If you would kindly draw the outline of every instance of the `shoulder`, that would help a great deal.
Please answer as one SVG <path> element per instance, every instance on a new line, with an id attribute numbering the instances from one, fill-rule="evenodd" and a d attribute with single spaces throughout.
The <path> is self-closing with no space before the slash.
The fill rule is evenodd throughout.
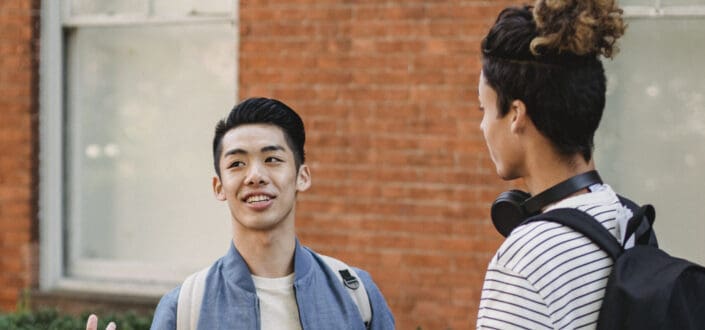
<path id="1" fill-rule="evenodd" d="M 581 235 L 569 228 L 560 224 L 547 221 L 534 221 L 517 227 L 507 238 L 499 248 L 493 261 L 504 267 L 512 269 L 522 256 L 533 253 L 539 253 L 555 247 L 554 243 L 567 235 L 571 238 Z"/>
<path id="2" fill-rule="evenodd" d="M 363 284 L 368 296 L 371 305 L 372 315 L 371 329 L 395 329 L 395 320 L 381 291 L 377 286 L 368 272 L 360 268 L 352 267 Z"/>
<path id="3" fill-rule="evenodd" d="M 372 290 L 379 291 L 379 290 L 376 285 L 372 278 L 372 277 L 368 272 L 363 269 L 355 267 L 349 267 L 353 270 L 354 270 L 357 275 L 362 282 L 368 292 Z"/>
<path id="4" fill-rule="evenodd" d="M 585 236 L 563 225 L 547 221 L 536 221 L 517 228 L 501 246 L 492 262 L 498 267 L 510 270 L 515 274 L 525 277 L 528 281 L 533 283 L 552 278 L 551 274 L 556 274 L 568 271 L 578 265 L 590 264 L 600 259 L 599 264 L 610 264 L 606 253 Z"/>
<path id="5" fill-rule="evenodd" d="M 182 286 L 178 286 L 167 293 L 162 297 L 155 311 L 151 328 L 154 329 L 176 329 L 176 315 L 179 293 Z"/>
<path id="6" fill-rule="evenodd" d="M 333 276 L 338 276 L 336 273 L 340 270 L 347 269 L 354 273 L 361 283 L 365 290 L 370 306 L 372 317 L 370 329 L 394 329 L 395 322 L 392 314 L 382 293 L 375 283 L 371 276 L 366 270 L 356 267 L 351 266 L 336 258 L 320 254 L 307 249 L 314 257 L 322 261 L 322 265 L 324 264 L 334 273 Z M 357 297 L 365 297 L 358 294 Z"/>
<path id="7" fill-rule="evenodd" d="M 584 253 L 599 250 L 588 238 L 568 227 L 549 221 L 535 221 L 517 227 L 499 248 L 494 261 L 520 273 L 522 268 L 540 265 L 535 262 L 539 260 L 549 260 L 563 255 L 570 252 L 575 253 Z M 629 219 L 625 208 L 620 202 L 617 196 L 608 185 L 603 184 L 598 191 L 569 198 L 564 200 L 548 209 L 567 208 L 575 208 L 590 215 L 617 238 L 618 234 L 617 222 L 623 218 Z"/>
<path id="8" fill-rule="evenodd" d="M 351 267 L 356 273 L 358 277 L 363 284 L 365 289 L 368 294 L 370 302 L 374 305 L 383 305 L 384 308 L 388 309 L 385 298 L 384 298 L 382 293 L 368 272 L 362 269 L 354 267 Z"/>

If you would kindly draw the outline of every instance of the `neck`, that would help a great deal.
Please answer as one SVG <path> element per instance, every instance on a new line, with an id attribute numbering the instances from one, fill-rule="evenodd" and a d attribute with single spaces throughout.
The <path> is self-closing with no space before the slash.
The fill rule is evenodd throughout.
<path id="1" fill-rule="evenodd" d="M 294 272 L 294 255 L 296 243 L 294 231 L 286 228 L 281 228 L 270 231 L 247 231 L 246 233 L 241 230 L 234 229 L 233 243 L 247 264 L 252 275 L 271 278 L 284 277 Z"/>
<path id="2" fill-rule="evenodd" d="M 538 131 L 530 120 L 518 133 L 522 135 L 520 139 L 523 147 L 523 166 L 521 167 L 517 176 L 523 178 L 529 192 L 533 196 L 538 194 L 561 182 L 579 174 L 587 172 L 595 169 L 594 160 L 586 161 L 581 154 L 577 153 L 570 156 L 565 156 L 558 153 L 552 144 L 551 141 Z M 586 188 L 573 194 L 575 195 L 587 192 Z"/>
<path id="3" fill-rule="evenodd" d="M 575 155 L 568 158 L 563 157 L 553 154 L 553 157 L 546 155 L 540 163 L 532 164 L 524 177 L 525 183 L 531 195 L 535 195 L 540 193 L 559 183 L 579 174 L 587 172 L 595 169 L 593 162 L 586 162 L 581 155 Z M 577 194 L 584 193 L 584 190 L 576 193 Z"/>

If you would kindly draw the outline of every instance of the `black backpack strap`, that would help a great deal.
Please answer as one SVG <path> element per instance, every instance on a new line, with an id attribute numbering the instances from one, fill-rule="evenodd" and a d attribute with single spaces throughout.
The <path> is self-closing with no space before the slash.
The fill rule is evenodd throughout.
<path id="1" fill-rule="evenodd" d="M 606 252 L 615 260 L 619 257 L 623 251 L 622 247 L 612 234 L 590 215 L 577 209 L 569 208 L 558 208 L 526 219 L 521 225 L 537 221 L 548 221 L 558 223 L 568 227 L 584 235 Z"/>
<path id="2" fill-rule="evenodd" d="M 632 211 L 633 215 L 628 222 L 626 230 L 625 238 L 635 235 L 635 245 L 647 245 L 655 247 L 658 247 L 657 239 L 653 228 L 653 224 L 655 220 L 655 210 L 653 206 L 649 204 L 642 206 L 641 207 L 632 201 L 620 195 L 618 195 L 620 202 Z M 626 238 L 624 244 L 626 244 L 627 239 Z"/>
<path id="3" fill-rule="evenodd" d="M 657 244 L 655 234 L 653 230 L 653 223 L 655 219 L 655 210 L 652 205 L 647 204 L 641 207 L 633 216 L 629 221 L 626 229 L 626 233 L 625 237 L 630 237 L 631 235 L 635 235 L 635 245 L 651 245 L 657 247 Z"/>

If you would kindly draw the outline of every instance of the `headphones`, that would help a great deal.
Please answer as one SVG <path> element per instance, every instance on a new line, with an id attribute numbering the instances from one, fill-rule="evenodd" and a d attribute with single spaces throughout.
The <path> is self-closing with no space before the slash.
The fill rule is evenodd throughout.
<path id="1" fill-rule="evenodd" d="M 513 229 L 522 223 L 526 218 L 540 213 L 541 209 L 548 205 L 558 201 L 578 191 L 595 184 L 601 184 L 602 181 L 596 170 L 592 170 L 572 177 L 549 188 L 533 197 L 529 193 L 518 190 L 511 190 L 501 193 L 493 203 L 491 209 L 491 219 L 497 231 L 505 237 L 509 235 Z"/>

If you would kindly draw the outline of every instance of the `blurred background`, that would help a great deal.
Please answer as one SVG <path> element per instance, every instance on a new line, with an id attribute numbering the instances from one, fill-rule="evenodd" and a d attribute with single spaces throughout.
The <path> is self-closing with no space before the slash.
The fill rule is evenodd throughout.
<path id="1" fill-rule="evenodd" d="M 226 252 L 231 234 L 227 207 L 213 198 L 211 140 L 215 123 L 241 99 L 254 96 L 276 97 L 294 108 L 303 117 L 308 137 L 306 149 L 313 180 L 312 189 L 298 196 L 297 232 L 301 241 L 321 253 L 332 255 L 369 271 L 386 297 L 400 329 L 473 329 L 486 265 L 502 241 L 489 220 L 489 205 L 500 192 L 523 184 L 498 180 L 479 129 L 477 85 L 480 67 L 479 43 L 502 8 L 524 2 L 468 0 L 429 1 L 333 0 L 0 0 L 0 314 L 49 306 L 75 315 L 90 310 L 151 312 L 161 295 Z M 705 29 L 705 0 L 622 1 L 629 27 L 616 60 L 605 60 L 609 82 L 607 107 L 596 140 L 596 164 L 606 182 L 635 202 L 655 204 L 660 243 L 670 253 L 705 264 L 705 199 L 700 192 L 705 186 Z"/>

